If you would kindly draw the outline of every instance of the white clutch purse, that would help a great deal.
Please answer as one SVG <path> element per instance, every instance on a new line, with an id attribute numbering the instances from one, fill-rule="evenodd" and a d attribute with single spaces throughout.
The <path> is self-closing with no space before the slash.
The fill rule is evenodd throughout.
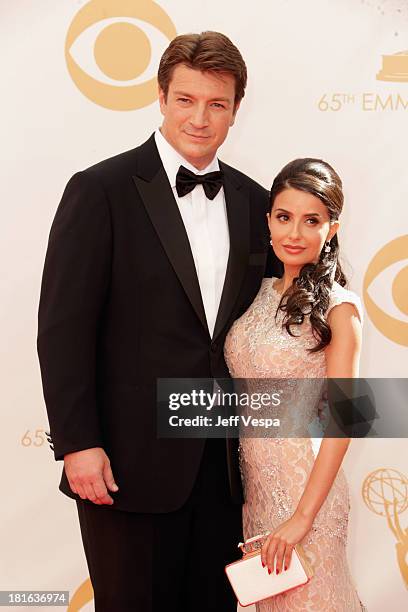
<path id="1" fill-rule="evenodd" d="M 244 543 L 239 544 L 243 554 L 243 558 L 226 566 L 225 571 L 240 605 L 245 607 L 307 583 L 313 575 L 313 570 L 301 547 L 297 544 L 293 549 L 291 562 L 289 568 L 277 575 L 273 573 L 269 574 L 266 568 L 262 567 L 260 550 L 267 535 L 263 534 L 249 539 Z"/>

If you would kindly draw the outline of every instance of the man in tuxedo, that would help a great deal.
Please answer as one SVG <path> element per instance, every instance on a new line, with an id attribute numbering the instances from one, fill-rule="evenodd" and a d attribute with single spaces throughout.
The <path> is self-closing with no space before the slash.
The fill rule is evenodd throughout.
<path id="1" fill-rule="evenodd" d="M 236 439 L 159 439 L 156 433 L 156 385 L 159 378 L 205 378 L 229 376 L 222 352 L 228 327 L 251 305 L 264 275 L 268 250 L 268 192 L 245 175 L 217 159 L 216 153 L 234 122 L 246 85 L 246 66 L 238 49 L 221 33 L 209 32 L 180 36 L 171 42 L 161 59 L 158 76 L 162 126 L 141 146 L 106 160 L 74 175 L 67 185 L 52 224 L 44 269 L 39 310 L 38 352 L 55 459 L 65 461 L 59 490 L 76 500 L 81 532 L 98 612 L 200 612 L 236 610 L 235 599 L 224 574 L 224 565 L 237 558 L 237 543 L 241 538 L 241 492 Z M 279 265 L 270 253 L 271 267 Z"/>

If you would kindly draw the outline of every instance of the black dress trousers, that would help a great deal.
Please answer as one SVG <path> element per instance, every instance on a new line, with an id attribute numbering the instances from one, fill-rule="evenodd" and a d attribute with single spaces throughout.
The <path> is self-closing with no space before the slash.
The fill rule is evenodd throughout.
<path id="1" fill-rule="evenodd" d="M 236 544 L 242 540 L 242 506 L 232 503 L 229 492 L 225 445 L 225 439 L 207 439 L 199 471 L 192 491 L 186 503 L 177 511 L 161 514 L 138 513 L 115 510 L 110 506 L 99 506 L 87 501 L 77 501 L 81 532 L 90 575 L 94 590 L 95 612 L 236 612 L 236 599 L 226 577 L 224 570 L 225 565 L 241 557 Z"/>

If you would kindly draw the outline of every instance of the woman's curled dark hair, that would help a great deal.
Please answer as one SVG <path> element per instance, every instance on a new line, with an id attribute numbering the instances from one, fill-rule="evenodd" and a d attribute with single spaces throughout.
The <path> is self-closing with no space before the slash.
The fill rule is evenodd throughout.
<path id="1" fill-rule="evenodd" d="M 341 286 L 345 286 L 347 281 L 341 267 L 339 260 L 339 246 L 337 234 L 330 240 L 330 252 L 326 253 L 324 247 L 320 254 L 318 262 L 305 264 L 301 269 L 298 276 L 293 281 L 292 285 L 282 296 L 278 309 L 285 313 L 283 325 L 291 336 L 295 336 L 292 327 L 303 323 L 305 315 L 309 315 L 313 333 L 317 341 L 316 346 L 308 350 L 314 352 L 323 350 L 331 341 L 331 330 L 326 318 L 333 282 L 337 281 Z M 321 159 L 303 158 L 294 160 L 286 165 L 275 178 L 271 190 L 270 199 L 272 208 L 276 196 L 287 188 L 294 188 L 312 194 L 321 200 L 328 210 L 330 221 L 336 221 L 341 213 L 344 199 L 341 179 L 332 167 Z"/>

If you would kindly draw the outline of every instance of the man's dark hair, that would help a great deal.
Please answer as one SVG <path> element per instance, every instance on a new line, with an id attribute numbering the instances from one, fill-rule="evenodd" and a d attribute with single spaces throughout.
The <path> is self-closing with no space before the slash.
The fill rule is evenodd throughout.
<path id="1" fill-rule="evenodd" d="M 235 80 L 235 105 L 244 97 L 247 80 L 247 71 L 245 63 L 240 52 L 227 36 L 219 32 L 207 31 L 200 34 L 186 34 L 178 36 L 173 40 L 165 51 L 161 59 L 158 72 L 158 83 L 167 98 L 167 95 L 174 68 L 181 64 L 196 70 L 218 73 L 227 73 L 233 76 Z"/>

